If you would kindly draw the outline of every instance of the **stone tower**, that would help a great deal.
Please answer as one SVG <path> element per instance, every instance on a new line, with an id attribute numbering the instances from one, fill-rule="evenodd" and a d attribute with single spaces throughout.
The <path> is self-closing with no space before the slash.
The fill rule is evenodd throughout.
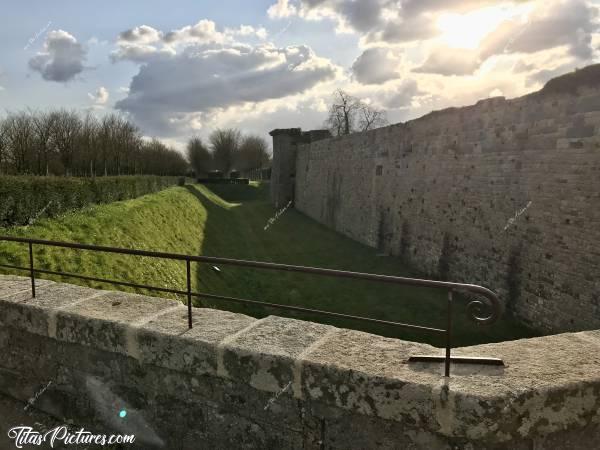
<path id="1" fill-rule="evenodd" d="M 273 139 L 273 155 L 270 190 L 272 202 L 276 208 L 282 208 L 294 199 L 295 177 L 296 171 L 296 156 L 298 145 L 312 142 L 323 139 L 330 138 L 332 134 L 327 130 L 314 130 L 302 132 L 301 128 L 292 128 L 288 129 L 275 129 L 269 133 Z"/>

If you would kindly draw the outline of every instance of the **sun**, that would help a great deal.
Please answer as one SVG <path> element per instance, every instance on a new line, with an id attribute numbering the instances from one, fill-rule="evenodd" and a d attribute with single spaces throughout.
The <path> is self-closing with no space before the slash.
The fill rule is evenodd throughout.
<path id="1" fill-rule="evenodd" d="M 440 16 L 437 23 L 438 28 L 441 32 L 440 39 L 449 47 L 474 50 L 477 49 L 482 40 L 490 33 L 496 29 L 503 21 L 523 17 L 528 12 L 524 8 L 517 6 L 505 6 L 490 7 L 463 14 L 451 13 L 446 13 Z"/>

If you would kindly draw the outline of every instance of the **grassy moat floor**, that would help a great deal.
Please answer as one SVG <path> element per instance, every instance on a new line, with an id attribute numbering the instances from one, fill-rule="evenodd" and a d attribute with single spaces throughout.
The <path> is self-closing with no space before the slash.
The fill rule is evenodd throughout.
<path id="1" fill-rule="evenodd" d="M 43 219 L 30 226 L 0 230 L 0 234 L 121 247 L 272 262 L 402 276 L 418 276 L 396 258 L 377 256 L 377 251 L 338 234 L 292 209 L 288 209 L 273 222 L 276 212 L 268 200 L 268 185 L 254 183 L 248 186 L 238 185 L 190 185 L 175 187 L 136 199 L 92 207 L 51 219 Z M 442 291 L 312 275 L 223 266 L 217 271 L 209 264 L 193 264 L 193 290 L 275 303 L 300 306 L 385 320 L 441 327 L 445 325 L 446 293 Z M 47 269 L 185 290 L 186 284 L 185 262 L 65 249 L 38 247 L 35 251 L 36 266 Z M 376 324 L 285 312 L 268 308 L 241 305 L 218 300 L 197 300 L 196 305 L 228 310 L 260 317 L 272 314 L 332 324 L 387 336 L 442 345 L 439 336 Z M 453 346 L 517 339 L 537 335 L 506 314 L 492 326 L 474 324 L 467 316 L 464 301 L 458 299 L 454 314 Z M 28 266 L 27 245 L 0 242 L 0 263 Z M 117 287 L 79 280 L 48 277 L 56 280 L 108 289 Z"/>

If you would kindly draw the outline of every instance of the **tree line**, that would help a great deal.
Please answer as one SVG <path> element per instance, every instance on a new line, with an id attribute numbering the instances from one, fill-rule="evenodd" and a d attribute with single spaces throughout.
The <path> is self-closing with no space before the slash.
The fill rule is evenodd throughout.
<path id="1" fill-rule="evenodd" d="M 188 140 L 186 158 L 180 153 L 156 139 L 143 139 L 141 132 L 135 124 L 118 114 L 111 113 L 99 118 L 90 113 L 82 114 L 72 110 L 59 109 L 47 111 L 31 111 L 9 112 L 4 118 L 0 117 L 0 174 L 95 176 L 146 174 L 155 175 L 183 175 L 191 168 L 199 177 L 217 169 L 227 176 L 233 170 L 242 172 L 269 167 L 271 158 L 267 141 L 258 135 L 245 135 L 235 128 L 218 129 L 211 133 L 206 144 L 197 136 Z M 340 89 L 333 94 L 327 118 L 324 124 L 335 137 L 387 125 L 386 113 Z"/>
<path id="2" fill-rule="evenodd" d="M 237 128 L 216 129 L 209 137 L 207 145 L 198 137 L 192 137 L 187 144 L 187 157 L 194 172 L 200 177 L 214 170 L 220 171 L 227 176 L 233 169 L 242 172 L 269 167 L 271 162 L 268 143 L 264 138 L 254 135 L 243 135 Z M 333 136 L 340 136 L 365 131 L 384 126 L 388 124 L 386 112 L 375 107 L 339 88 L 333 94 L 324 127 L 330 130 Z"/>
<path id="3" fill-rule="evenodd" d="M 187 144 L 187 156 L 191 166 L 197 176 L 204 176 L 211 171 L 218 170 L 226 176 L 235 170 L 243 174 L 246 171 L 269 167 L 271 158 L 267 141 L 258 135 L 243 135 L 238 129 L 230 128 L 226 129 L 217 129 L 210 134 L 207 146 L 200 137 L 192 137 Z"/>
<path id="4" fill-rule="evenodd" d="M 48 111 L 33 111 L 9 112 L 4 118 L 0 118 L 0 174 L 36 175 L 97 176 L 147 174 L 152 175 L 180 175 L 185 174 L 189 166 L 183 155 L 158 140 L 145 140 L 137 126 L 122 116 L 112 113 L 99 118 L 89 113 L 84 115 L 72 110 L 59 109 Z"/>

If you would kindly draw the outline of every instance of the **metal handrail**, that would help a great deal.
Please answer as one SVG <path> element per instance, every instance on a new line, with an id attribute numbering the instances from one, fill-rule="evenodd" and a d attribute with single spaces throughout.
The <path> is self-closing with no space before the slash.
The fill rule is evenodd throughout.
<path id="1" fill-rule="evenodd" d="M 474 360 L 489 364 L 501 364 L 501 360 L 476 358 L 451 358 L 452 306 L 454 292 L 464 292 L 483 297 L 486 301 L 472 300 L 467 304 L 467 311 L 471 319 L 478 323 L 487 324 L 495 322 L 501 314 L 502 308 L 499 298 L 493 291 L 479 285 L 355 272 L 284 264 L 205 256 L 196 256 L 173 253 L 131 249 L 28 238 L 0 236 L 0 241 L 4 241 L 28 244 L 29 256 L 29 268 L 0 263 L 0 267 L 28 271 L 31 279 L 32 297 L 36 298 L 35 285 L 35 274 L 40 273 L 80 279 L 162 292 L 187 295 L 188 319 L 188 327 L 192 329 L 192 297 L 200 297 L 288 310 L 387 325 L 446 335 L 446 353 L 443 359 L 445 366 L 445 377 L 449 376 L 450 361 L 461 362 Z M 248 267 L 269 270 L 295 272 L 326 276 L 364 280 L 447 290 L 447 325 L 445 329 L 369 318 L 314 309 L 259 301 L 191 291 L 191 266 L 192 262 Z M 35 268 L 33 245 L 38 245 L 121 254 L 186 261 L 186 290 L 180 290 L 87 276 L 76 274 Z M 417 356 L 412 361 L 440 360 L 440 357 Z M 482 310 L 487 307 L 490 312 L 486 315 L 482 315 Z"/>

